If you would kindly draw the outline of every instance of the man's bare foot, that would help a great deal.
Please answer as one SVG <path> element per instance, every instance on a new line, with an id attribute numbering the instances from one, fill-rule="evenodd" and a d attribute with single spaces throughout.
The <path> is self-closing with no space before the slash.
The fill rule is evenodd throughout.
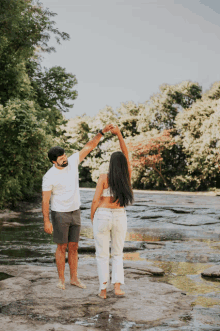
<path id="1" fill-rule="evenodd" d="M 86 285 L 81 282 L 80 279 L 75 279 L 77 280 L 73 279 L 75 280 L 70 280 L 70 284 L 78 287 L 81 288 L 85 289 L 86 287 Z"/>
<path id="2" fill-rule="evenodd" d="M 57 287 L 63 290 L 65 290 L 65 280 L 63 279 L 59 279 L 59 281 L 57 285 Z"/>

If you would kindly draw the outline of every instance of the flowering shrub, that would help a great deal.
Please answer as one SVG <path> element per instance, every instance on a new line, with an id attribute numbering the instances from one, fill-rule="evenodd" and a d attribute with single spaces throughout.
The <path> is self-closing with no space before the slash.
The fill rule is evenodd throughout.
<path id="1" fill-rule="evenodd" d="M 142 169 L 142 171 L 148 168 L 153 169 L 153 171 L 157 173 L 161 178 L 163 180 L 164 184 L 167 188 L 170 188 L 170 184 L 168 182 L 166 178 L 163 174 L 163 167 L 162 169 L 163 161 L 163 157 L 162 153 L 163 153 L 165 149 L 171 149 L 175 143 L 170 135 L 170 130 L 165 130 L 156 136 L 147 139 L 147 137 L 137 144 L 129 143 L 129 147 L 132 152 L 132 166 Z"/>

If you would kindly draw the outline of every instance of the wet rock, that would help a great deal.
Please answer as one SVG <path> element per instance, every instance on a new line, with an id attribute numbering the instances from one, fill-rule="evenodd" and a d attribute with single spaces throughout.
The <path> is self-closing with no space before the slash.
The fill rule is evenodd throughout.
<path id="1" fill-rule="evenodd" d="M 5 221 L 4 223 L 3 221 L 3 227 L 21 227 L 26 225 L 21 223 L 15 222 L 9 222 Z"/>
<path id="2" fill-rule="evenodd" d="M 151 244 L 144 244 L 144 247 L 147 249 L 160 249 L 161 247 L 162 246 Z"/>
<path id="3" fill-rule="evenodd" d="M 93 240 L 93 244 L 85 239 L 83 242 L 84 243 L 79 242 L 79 246 L 78 251 L 80 253 L 95 253 L 95 247 L 94 242 Z M 143 244 L 140 242 L 138 242 L 126 241 L 124 247 L 123 251 L 126 252 L 131 252 L 139 250 L 143 250 L 145 248 Z M 110 242 L 110 246 L 111 248 L 111 244 Z"/>
<path id="4" fill-rule="evenodd" d="M 154 268 L 148 262 L 144 263 L 125 263 L 126 272 L 137 272 L 135 279 L 125 276 L 125 284 L 123 287 L 126 293 L 126 297 L 115 297 L 111 284 L 107 291 L 107 299 L 104 301 L 97 296 L 99 284 L 96 264 L 80 264 L 78 269 L 79 277 L 88 287 L 83 290 L 69 284 L 69 268 L 65 269 L 66 290 L 64 291 L 56 287 L 57 281 L 57 274 L 56 267 L 47 267 L 19 265 L 17 266 L 0 266 L 0 272 L 5 272 L 15 277 L 6 279 L 0 282 L 1 303 L 0 306 L 1 311 L 0 322 L 4 330 L 17 330 L 21 331 L 41 329 L 46 330 L 45 325 L 59 325 L 60 323 L 64 326 L 72 325 L 72 329 L 78 330 L 75 326 L 75 321 L 79 319 L 84 320 L 93 319 L 94 325 L 89 324 L 93 327 L 101 327 L 95 321 L 94 316 L 101 316 L 105 323 L 109 323 L 107 319 L 112 318 L 112 327 L 114 327 L 114 323 L 121 321 L 128 321 L 132 322 L 159 325 L 161 321 L 173 315 L 188 313 L 191 309 L 190 305 L 192 298 L 189 296 L 182 296 L 181 291 L 172 285 L 152 281 L 148 276 L 149 272 L 158 274 L 160 268 Z M 19 328 L 11 327 L 19 317 Z M 29 327 L 30 322 L 34 326 L 38 326 L 38 329 Z M 116 329 L 122 329 L 119 326 L 115 324 Z"/>
<path id="5" fill-rule="evenodd" d="M 207 269 L 200 274 L 205 277 L 220 278 L 220 265 L 215 265 L 217 266 L 213 266 Z"/>
<path id="6" fill-rule="evenodd" d="M 148 215 L 140 217 L 140 219 L 147 219 L 151 220 L 152 219 L 156 219 L 163 218 L 163 216 L 161 215 Z"/>
<path id="7" fill-rule="evenodd" d="M 32 208 L 34 209 L 27 210 L 27 213 L 42 213 L 42 208 Z"/>
<path id="8" fill-rule="evenodd" d="M 177 214 L 191 214 L 192 212 L 192 210 L 181 209 L 167 208 L 166 209 L 171 211 Z"/>
<path id="9" fill-rule="evenodd" d="M 146 275 L 162 276 L 164 275 L 164 271 L 162 269 L 155 267 L 151 266 L 145 267 L 144 266 L 142 267 L 140 269 L 140 267 L 133 269 L 135 268 L 129 268 L 126 270 L 126 274 L 133 273 L 133 274 Z"/>
<path id="10" fill-rule="evenodd" d="M 220 223 L 220 220 L 216 219 L 212 217 L 210 217 L 206 215 L 200 216 L 202 215 L 188 215 L 187 217 L 183 219 L 178 219 L 171 222 L 174 224 L 189 226 L 195 226 L 208 225 Z"/>
<path id="11" fill-rule="evenodd" d="M 162 242 L 154 241 L 146 241 L 142 244 L 146 245 L 150 244 L 148 245 L 154 245 L 165 246 L 166 244 Z"/>
<path id="12" fill-rule="evenodd" d="M 21 213 L 20 212 L 16 212 L 6 209 L 2 211 L 0 211 L 0 219 L 6 220 L 14 218 L 18 218 L 19 217 Z"/>

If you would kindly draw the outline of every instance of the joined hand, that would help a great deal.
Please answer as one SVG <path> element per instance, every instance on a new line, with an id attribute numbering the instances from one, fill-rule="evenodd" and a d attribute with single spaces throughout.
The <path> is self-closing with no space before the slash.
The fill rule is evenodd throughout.
<path id="1" fill-rule="evenodd" d="M 120 131 L 117 125 L 116 125 L 110 130 L 112 134 L 118 135 L 120 132 Z"/>
<path id="2" fill-rule="evenodd" d="M 107 124 L 103 130 L 102 129 L 103 133 L 105 133 L 112 130 L 114 127 L 114 125 L 112 124 L 108 124 L 108 126 Z"/>

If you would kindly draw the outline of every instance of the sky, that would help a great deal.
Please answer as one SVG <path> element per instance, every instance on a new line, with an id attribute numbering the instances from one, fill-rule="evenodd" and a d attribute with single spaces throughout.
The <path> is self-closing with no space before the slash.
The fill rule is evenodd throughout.
<path id="1" fill-rule="evenodd" d="M 78 97 L 73 102 L 74 106 L 69 112 L 64 114 L 67 119 L 83 115 L 94 116 L 107 106 L 111 106 L 115 112 L 122 103 L 132 101 L 136 104 L 145 102 L 155 93 L 159 93 L 159 86 L 165 83 L 171 85 L 177 84 L 186 80 L 199 83 L 205 92 L 216 81 L 220 81 L 219 59 L 220 51 L 220 0 L 61 0 L 40 0 L 44 8 L 58 14 L 53 19 L 56 23 L 55 27 L 70 34 L 70 41 L 62 41 L 62 45 L 56 44 L 55 39 L 51 38 L 49 45 L 56 47 L 56 53 L 45 54 L 41 65 L 48 68 L 54 66 L 66 67 L 66 71 L 75 75 L 78 83 L 74 88 L 78 91 Z"/>

